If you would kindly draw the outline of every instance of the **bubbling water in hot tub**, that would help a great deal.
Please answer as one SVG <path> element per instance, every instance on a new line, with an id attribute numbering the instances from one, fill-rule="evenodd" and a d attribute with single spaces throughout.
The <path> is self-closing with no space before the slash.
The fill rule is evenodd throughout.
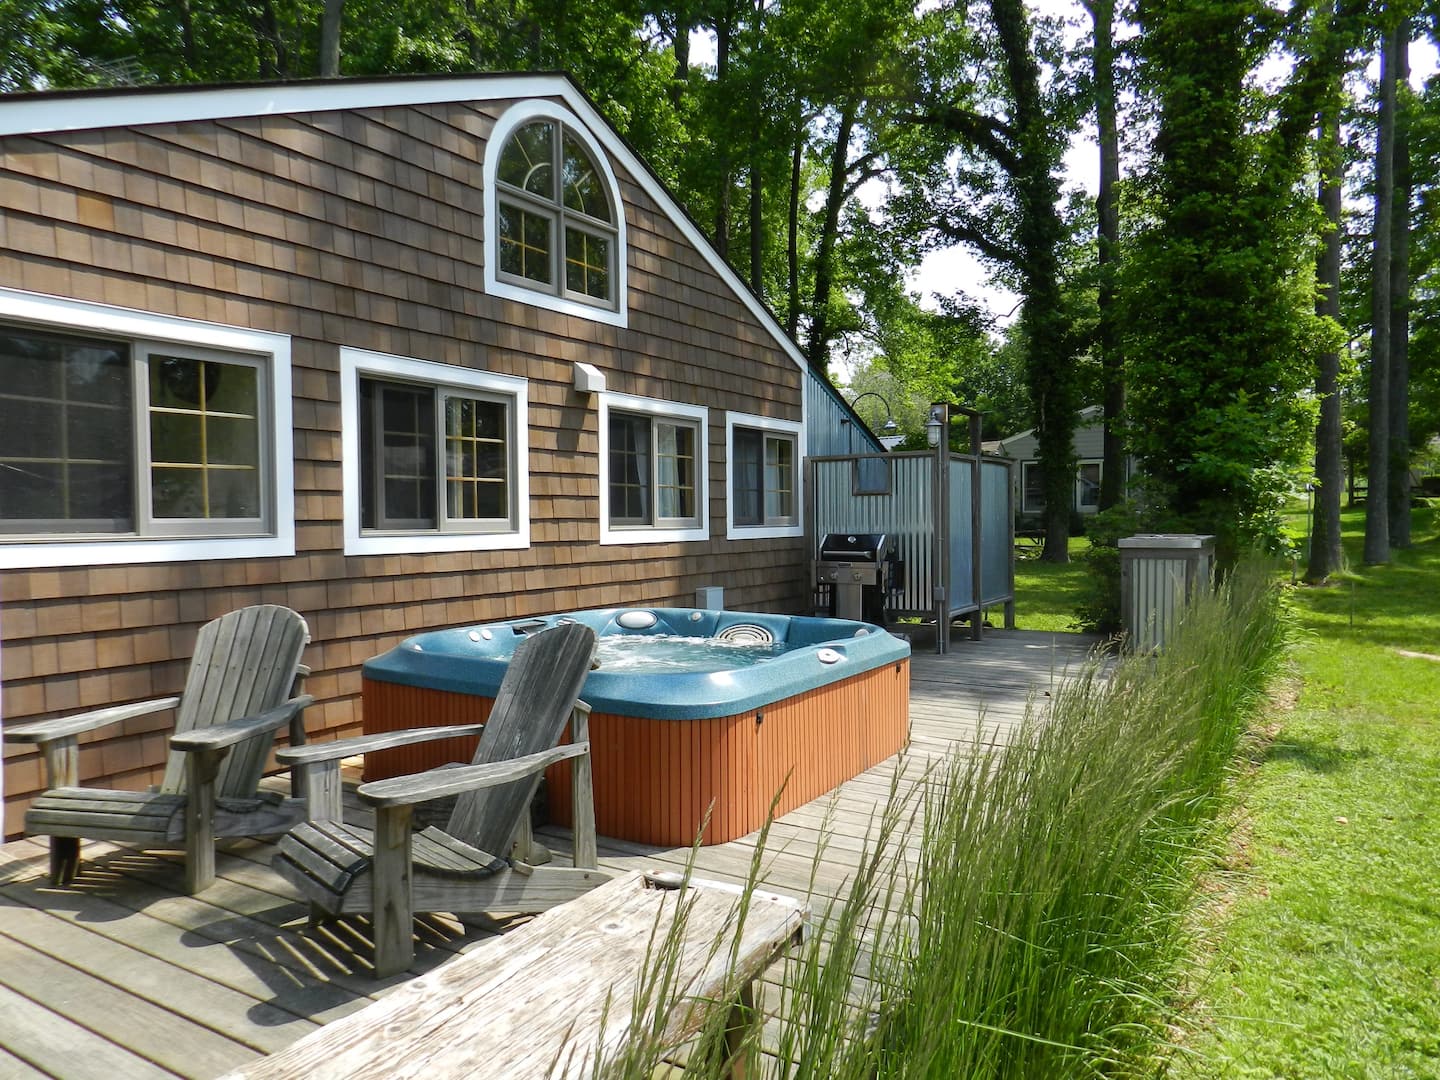
<path id="1" fill-rule="evenodd" d="M 620 674 L 701 673 L 726 671 L 753 666 L 770 660 L 788 651 L 784 643 L 762 641 L 736 636 L 726 639 L 707 637 L 687 637 L 671 635 L 606 635 L 599 639 L 595 657 L 597 671 Z"/>

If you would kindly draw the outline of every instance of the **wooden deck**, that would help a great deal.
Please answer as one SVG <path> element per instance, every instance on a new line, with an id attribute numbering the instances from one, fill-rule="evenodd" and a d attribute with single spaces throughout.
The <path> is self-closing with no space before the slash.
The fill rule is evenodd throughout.
<path id="1" fill-rule="evenodd" d="M 181 870 L 176 860 L 86 842 L 84 867 L 76 887 L 57 890 L 47 886 L 47 848 L 29 840 L 0 846 L 0 1077 L 54 1077 L 105 1080 L 172 1076 L 210 1078 L 291 1043 L 316 1027 L 358 1009 L 410 977 L 408 973 L 377 983 L 368 974 L 370 945 L 366 921 L 355 918 L 313 929 L 307 926 L 305 907 L 268 868 L 269 846 L 250 842 L 234 844 L 218 858 L 219 882 L 200 897 L 180 896 Z M 838 893 L 896 774 L 912 782 L 930 758 L 979 738 L 1003 740 L 1021 719 L 1030 695 L 1043 693 L 1083 659 L 1093 642 L 1085 636 L 990 630 L 979 644 L 958 637 L 945 657 L 919 649 L 912 660 L 911 748 L 774 823 L 763 861 L 763 880 L 772 890 L 805 896 L 824 823 L 830 833 L 812 904 Z M 445 916 L 425 916 L 417 926 L 417 973 L 459 952 L 482 948 L 504 925 L 467 929 Z M 745 880 L 754 851 L 754 836 L 701 850 L 697 873 L 724 880 Z M 684 865 L 689 852 L 608 841 L 601 837 L 601 864 L 618 869 Z M 564 851 L 567 835 L 546 830 L 540 839 Z"/>

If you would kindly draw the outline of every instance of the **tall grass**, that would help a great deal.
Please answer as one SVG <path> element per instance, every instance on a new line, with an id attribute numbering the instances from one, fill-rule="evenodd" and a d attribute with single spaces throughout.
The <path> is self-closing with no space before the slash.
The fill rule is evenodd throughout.
<path id="1" fill-rule="evenodd" d="M 1033 709 L 1009 743 L 954 755 L 921 784 L 918 853 L 900 841 L 913 811 L 896 788 L 842 901 L 826 909 L 807 948 L 786 970 L 787 995 L 769 1042 L 784 1077 L 1051 1077 L 1153 1075 L 1170 1049 L 1169 1029 L 1189 952 L 1186 931 L 1200 869 L 1214 848 L 1225 776 L 1283 652 L 1286 625 L 1269 566 L 1243 562 L 1215 594 L 1197 600 L 1161 655 L 1127 657 L 1106 670 L 1099 661 L 1055 690 L 1046 710 Z"/>

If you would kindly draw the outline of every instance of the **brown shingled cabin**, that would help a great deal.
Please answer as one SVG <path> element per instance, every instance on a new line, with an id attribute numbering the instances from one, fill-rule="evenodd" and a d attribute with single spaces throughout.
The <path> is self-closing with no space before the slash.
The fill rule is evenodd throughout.
<path id="1" fill-rule="evenodd" d="M 176 692 L 199 625 L 243 604 L 283 603 L 308 619 L 312 739 L 360 731 L 360 663 L 419 631 L 549 612 L 636 604 L 689 606 L 698 587 L 723 585 L 728 608 L 797 613 L 811 602 L 801 486 L 803 455 L 846 451 L 862 426 L 592 103 L 562 75 L 506 75 L 18 95 L 0 103 L 0 681 L 6 723 Z M 136 789 L 159 780 L 170 716 L 130 721 L 81 746 L 81 782 Z M 4 756 L 5 833 L 14 837 L 43 776 L 38 755 L 13 745 Z"/>

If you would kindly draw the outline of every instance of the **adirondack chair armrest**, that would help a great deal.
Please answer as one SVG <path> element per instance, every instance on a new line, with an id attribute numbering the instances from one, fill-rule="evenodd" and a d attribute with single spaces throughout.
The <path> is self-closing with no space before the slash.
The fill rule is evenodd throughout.
<path id="1" fill-rule="evenodd" d="M 276 761 L 293 767 L 311 765 L 404 745 L 438 739 L 481 734 L 484 724 L 473 724 L 411 729 L 360 736 L 328 742 L 283 748 L 275 752 Z"/>
<path id="2" fill-rule="evenodd" d="M 466 791 L 498 786 L 536 774 L 561 761 L 589 754 L 589 743 L 577 744 L 566 744 L 544 751 L 507 760 L 468 766 L 445 766 L 420 773 L 362 784 L 356 791 L 360 798 L 379 809 L 420 803 Z"/>
<path id="3" fill-rule="evenodd" d="M 5 742 L 42 745 L 66 737 L 72 737 L 138 716 L 146 715 L 176 707 L 181 699 L 177 695 L 164 698 L 104 708 L 74 715 L 7 726 L 2 734 Z"/>
<path id="4" fill-rule="evenodd" d="M 255 736 L 269 733 L 287 725 L 315 700 L 312 695 L 302 695 L 251 717 L 238 718 L 229 722 L 173 735 L 170 740 L 171 748 L 185 752 L 212 751 L 228 748 Z"/>

